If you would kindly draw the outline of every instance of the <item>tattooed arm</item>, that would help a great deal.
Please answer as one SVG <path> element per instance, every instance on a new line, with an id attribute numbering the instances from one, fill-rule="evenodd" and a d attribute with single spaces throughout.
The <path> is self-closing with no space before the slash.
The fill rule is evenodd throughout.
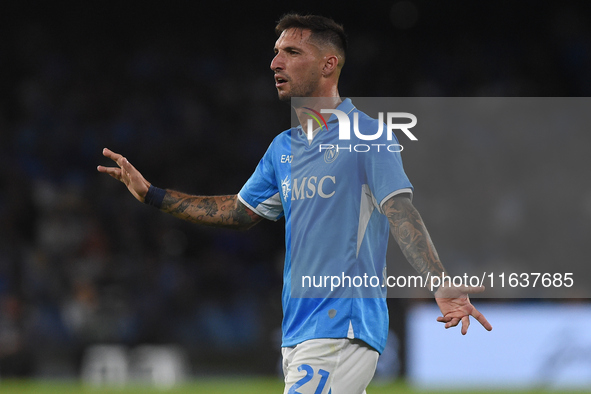
<path id="1" fill-rule="evenodd" d="M 175 191 L 167 190 L 162 203 L 161 210 L 170 213 L 179 218 L 196 223 L 212 226 L 240 229 L 247 229 L 259 222 L 262 218 L 238 200 L 237 195 L 219 196 L 208 197 L 204 196 L 193 196 Z M 97 166 L 98 171 L 109 175 L 125 184 L 132 195 L 141 202 L 145 200 L 150 184 L 132 164 L 123 156 L 104 148 L 103 155 L 111 159 L 116 163 L 117 167 Z"/>
<path id="2" fill-rule="evenodd" d="M 247 229 L 259 222 L 262 218 L 246 206 L 238 199 L 237 195 L 213 196 L 193 196 L 175 191 L 167 190 L 163 200 L 161 210 L 180 218 L 195 223 L 217 227 L 225 227 L 239 229 Z"/>
<path id="3" fill-rule="evenodd" d="M 429 234 L 419 213 L 413 205 L 407 194 L 400 194 L 389 199 L 383 205 L 383 210 L 389 221 L 392 235 L 399 245 L 403 253 L 409 262 L 422 277 L 426 279 L 428 274 L 433 277 L 447 274 L 439 258 Z M 492 330 L 492 326 L 486 319 L 470 302 L 468 294 L 484 291 L 483 287 L 460 286 L 452 288 L 441 286 L 435 293 L 435 298 L 443 316 L 436 318 L 440 322 L 445 323 L 445 328 L 455 327 L 462 321 L 461 334 L 466 334 L 470 323 L 469 316 L 474 316 L 488 331 Z"/>
<path id="4" fill-rule="evenodd" d="M 426 279 L 429 272 L 431 276 L 441 276 L 445 271 L 436 251 L 432 241 L 419 213 L 413 205 L 406 193 L 392 197 L 383 204 L 383 210 L 389 221 L 391 232 L 394 238 L 399 245 L 403 253 L 414 269 Z"/>

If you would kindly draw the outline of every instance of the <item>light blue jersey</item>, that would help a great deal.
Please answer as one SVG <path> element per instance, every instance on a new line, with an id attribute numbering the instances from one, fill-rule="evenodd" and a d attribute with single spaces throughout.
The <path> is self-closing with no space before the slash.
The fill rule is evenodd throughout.
<path id="1" fill-rule="evenodd" d="M 239 192 L 239 199 L 260 216 L 275 221 L 284 216 L 286 221 L 286 253 L 282 299 L 284 315 L 283 320 L 283 346 L 293 346 L 306 340 L 317 338 L 359 338 L 381 353 L 385 346 L 388 329 L 388 315 L 386 301 L 386 289 L 375 282 L 369 283 L 368 278 L 384 278 L 389 225 L 380 208 L 386 200 L 399 193 L 412 193 L 412 186 L 404 172 L 399 151 L 392 147 L 398 140 L 386 140 L 385 132 L 381 140 L 363 141 L 354 136 L 348 141 L 339 140 L 338 120 L 333 114 L 327 122 L 328 131 L 323 127 L 310 143 L 301 127 L 286 130 L 274 139 L 251 177 Z M 356 109 L 350 99 L 346 99 L 336 108 L 348 115 L 353 125 L 353 113 L 358 112 L 359 129 L 366 135 L 375 134 L 379 123 Z M 325 278 L 340 277 L 343 283 L 336 287 L 334 278 L 327 283 Z M 364 278 L 365 283 L 359 284 L 359 278 Z"/>

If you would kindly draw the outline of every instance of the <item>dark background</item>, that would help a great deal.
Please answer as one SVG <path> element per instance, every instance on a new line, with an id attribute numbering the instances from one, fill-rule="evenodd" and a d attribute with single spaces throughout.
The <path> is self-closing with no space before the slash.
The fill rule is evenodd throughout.
<path id="1" fill-rule="evenodd" d="M 197 227 L 170 217 L 135 201 L 121 184 L 95 170 L 97 164 L 108 164 L 101 154 L 103 146 L 124 154 L 155 185 L 196 194 L 234 194 L 241 188 L 274 136 L 289 126 L 290 106 L 277 102 L 270 64 L 273 54 L 275 20 L 288 11 L 319 13 L 343 23 L 348 33 L 350 48 L 339 89 L 342 96 L 588 96 L 591 92 L 591 3 L 584 1 L 456 1 L 300 2 L 262 1 L 250 3 L 219 0 L 215 2 L 20 2 L 3 6 L 0 22 L 0 341 L 0 376 L 75 376 L 85 347 L 97 343 L 120 343 L 131 347 L 144 343 L 178 343 L 189 352 L 194 372 L 236 372 L 275 373 L 279 344 L 281 275 L 284 245 L 283 222 L 266 222 L 245 233 Z M 445 251 L 447 239 L 455 239 L 465 255 L 481 257 L 482 247 L 473 239 L 477 226 L 471 229 L 435 229 Z M 454 159 L 435 155 L 407 169 L 413 183 L 430 192 L 429 184 L 446 185 L 430 175 L 429 169 Z M 441 193 L 436 206 L 418 207 L 426 218 L 441 206 L 456 212 L 458 222 L 468 222 L 474 211 L 454 209 L 454 192 Z M 587 188 L 587 198 L 573 203 L 568 212 L 581 218 L 579 223 L 564 223 L 589 229 L 591 190 Z M 391 300 L 393 327 L 404 340 L 403 313 L 411 300 Z M 513 181 L 515 191 L 525 186 Z M 529 246 L 541 240 L 529 239 Z"/>

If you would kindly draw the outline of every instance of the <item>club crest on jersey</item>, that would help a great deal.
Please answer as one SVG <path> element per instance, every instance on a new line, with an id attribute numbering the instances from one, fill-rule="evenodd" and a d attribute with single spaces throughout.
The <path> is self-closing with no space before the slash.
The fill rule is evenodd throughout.
<path id="1" fill-rule="evenodd" d="M 329 164 L 335 161 L 339 154 L 339 150 L 334 147 L 326 150 L 324 156 L 324 161 L 328 164 Z"/>
<path id="2" fill-rule="evenodd" d="M 287 175 L 281 182 L 282 193 L 284 201 L 288 201 L 289 194 L 291 190 L 290 186 L 291 183 L 289 179 L 289 175 Z"/>

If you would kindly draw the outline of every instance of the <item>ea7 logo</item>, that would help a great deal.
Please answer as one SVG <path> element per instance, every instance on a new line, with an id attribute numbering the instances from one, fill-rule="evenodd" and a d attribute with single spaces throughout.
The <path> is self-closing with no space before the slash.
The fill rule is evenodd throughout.
<path id="1" fill-rule="evenodd" d="M 392 136 L 393 130 L 398 129 L 402 131 L 409 139 L 414 141 L 419 140 L 408 130 L 417 124 L 417 120 L 416 116 L 410 113 L 402 112 L 387 112 L 386 115 L 387 140 L 392 140 Z M 337 118 L 339 125 L 339 140 L 351 140 L 351 126 L 349 118 L 345 112 L 335 109 L 321 109 L 319 113 L 325 113 L 334 114 Z M 353 117 L 353 133 L 361 140 L 369 141 L 379 139 L 383 133 L 384 125 L 384 112 L 378 112 L 378 130 L 373 134 L 362 134 L 359 129 L 359 116 L 358 112 L 354 112 Z M 311 139 L 313 131 L 311 125 L 312 121 L 308 120 L 308 138 Z M 410 123 L 394 123 L 394 120 L 402 118 L 409 119 Z M 321 118 L 324 122 L 324 117 Z"/>

